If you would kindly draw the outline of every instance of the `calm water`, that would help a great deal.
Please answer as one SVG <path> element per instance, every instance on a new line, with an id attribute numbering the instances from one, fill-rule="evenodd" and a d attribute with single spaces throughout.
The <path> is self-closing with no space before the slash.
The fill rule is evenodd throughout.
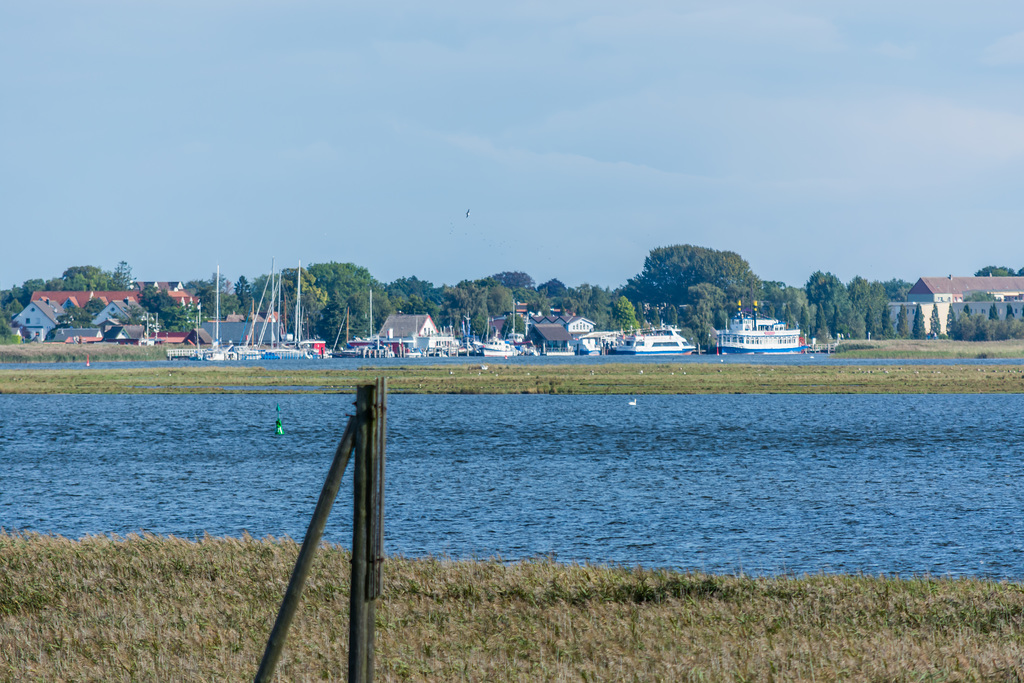
<path id="1" fill-rule="evenodd" d="M 562 560 L 754 573 L 807 572 L 926 573 L 1024 579 L 1024 455 L 1021 396 L 641 396 L 633 408 L 624 396 L 391 396 L 388 447 L 387 549 L 390 553 L 517 558 L 548 554 Z M 73 536 L 146 530 L 161 534 L 303 536 L 352 396 L 242 396 L 0 396 L 0 526 Z M 351 480 L 348 472 L 325 537 L 332 542 L 350 544 Z M 287 434 L 272 436 L 277 403 Z"/>

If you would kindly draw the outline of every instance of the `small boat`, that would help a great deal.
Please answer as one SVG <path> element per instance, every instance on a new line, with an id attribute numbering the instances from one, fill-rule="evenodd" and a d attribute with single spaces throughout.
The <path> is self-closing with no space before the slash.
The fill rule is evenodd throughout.
<path id="1" fill-rule="evenodd" d="M 507 357 L 517 355 L 517 350 L 515 346 L 503 340 L 495 340 L 488 342 L 477 342 L 475 350 L 477 355 L 487 357 Z"/>
<path id="2" fill-rule="evenodd" d="M 621 343 L 614 346 L 614 353 L 632 355 L 690 355 L 696 348 L 683 337 L 673 328 L 666 327 L 661 329 L 626 336 Z"/>
<path id="3" fill-rule="evenodd" d="M 757 316 L 757 305 L 755 301 L 752 312 L 744 312 L 741 304 L 736 315 L 732 317 L 728 329 L 716 330 L 719 353 L 724 354 L 782 354 L 803 353 L 807 348 L 798 328 L 790 328 L 783 322 L 773 318 L 763 318 Z"/>

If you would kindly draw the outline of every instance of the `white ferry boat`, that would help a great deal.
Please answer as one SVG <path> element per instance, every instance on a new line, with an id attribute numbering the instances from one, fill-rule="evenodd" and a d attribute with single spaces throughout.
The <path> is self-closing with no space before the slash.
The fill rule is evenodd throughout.
<path id="1" fill-rule="evenodd" d="M 756 315 L 756 302 L 753 314 L 740 312 L 730 319 L 729 329 L 716 330 L 719 353 L 728 354 L 802 353 L 806 348 L 799 329 L 789 329 L 784 322 L 771 318 L 761 318 Z"/>
<path id="2" fill-rule="evenodd" d="M 626 336 L 623 341 L 614 347 L 614 352 L 618 354 L 639 355 L 689 355 L 697 348 L 690 344 L 672 328 L 665 328 Z"/>

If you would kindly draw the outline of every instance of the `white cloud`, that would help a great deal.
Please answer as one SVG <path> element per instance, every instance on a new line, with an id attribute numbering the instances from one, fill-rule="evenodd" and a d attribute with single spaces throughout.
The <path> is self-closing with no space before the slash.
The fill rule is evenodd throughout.
<path id="1" fill-rule="evenodd" d="M 1024 31 L 1022 31 L 999 39 L 985 49 L 982 58 L 983 63 L 994 65 L 1012 65 L 1024 63 Z"/>

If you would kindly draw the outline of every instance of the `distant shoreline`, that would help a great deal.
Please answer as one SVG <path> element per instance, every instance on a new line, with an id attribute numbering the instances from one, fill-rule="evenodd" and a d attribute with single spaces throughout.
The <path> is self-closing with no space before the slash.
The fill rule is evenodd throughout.
<path id="1" fill-rule="evenodd" d="M 379 377 L 387 377 L 391 394 L 553 394 L 598 395 L 797 394 L 1024 394 L 1024 368 L 1019 364 L 917 364 L 853 365 L 814 361 L 793 365 L 706 362 L 623 363 L 538 365 L 473 362 L 444 365 L 415 360 L 402 365 L 350 367 L 324 361 L 318 369 L 288 369 L 284 364 L 271 367 L 205 363 L 169 362 L 153 367 L 124 367 L 112 362 L 89 368 L 79 365 L 58 368 L 18 367 L 0 371 L 0 394 L 237 394 L 242 393 L 315 394 L 346 393 Z"/>
<path id="2" fill-rule="evenodd" d="M 968 342 L 949 340 L 892 339 L 888 340 L 849 340 L 841 342 L 835 355 L 840 358 L 906 360 L 949 359 L 1024 359 L 1024 340 Z M 131 362 L 166 360 L 166 349 L 178 347 L 95 344 L 82 345 L 50 343 L 0 346 L 0 363 L 81 363 L 89 359 L 104 362 L 122 361 Z M 429 358 L 409 362 L 430 364 Z"/>

